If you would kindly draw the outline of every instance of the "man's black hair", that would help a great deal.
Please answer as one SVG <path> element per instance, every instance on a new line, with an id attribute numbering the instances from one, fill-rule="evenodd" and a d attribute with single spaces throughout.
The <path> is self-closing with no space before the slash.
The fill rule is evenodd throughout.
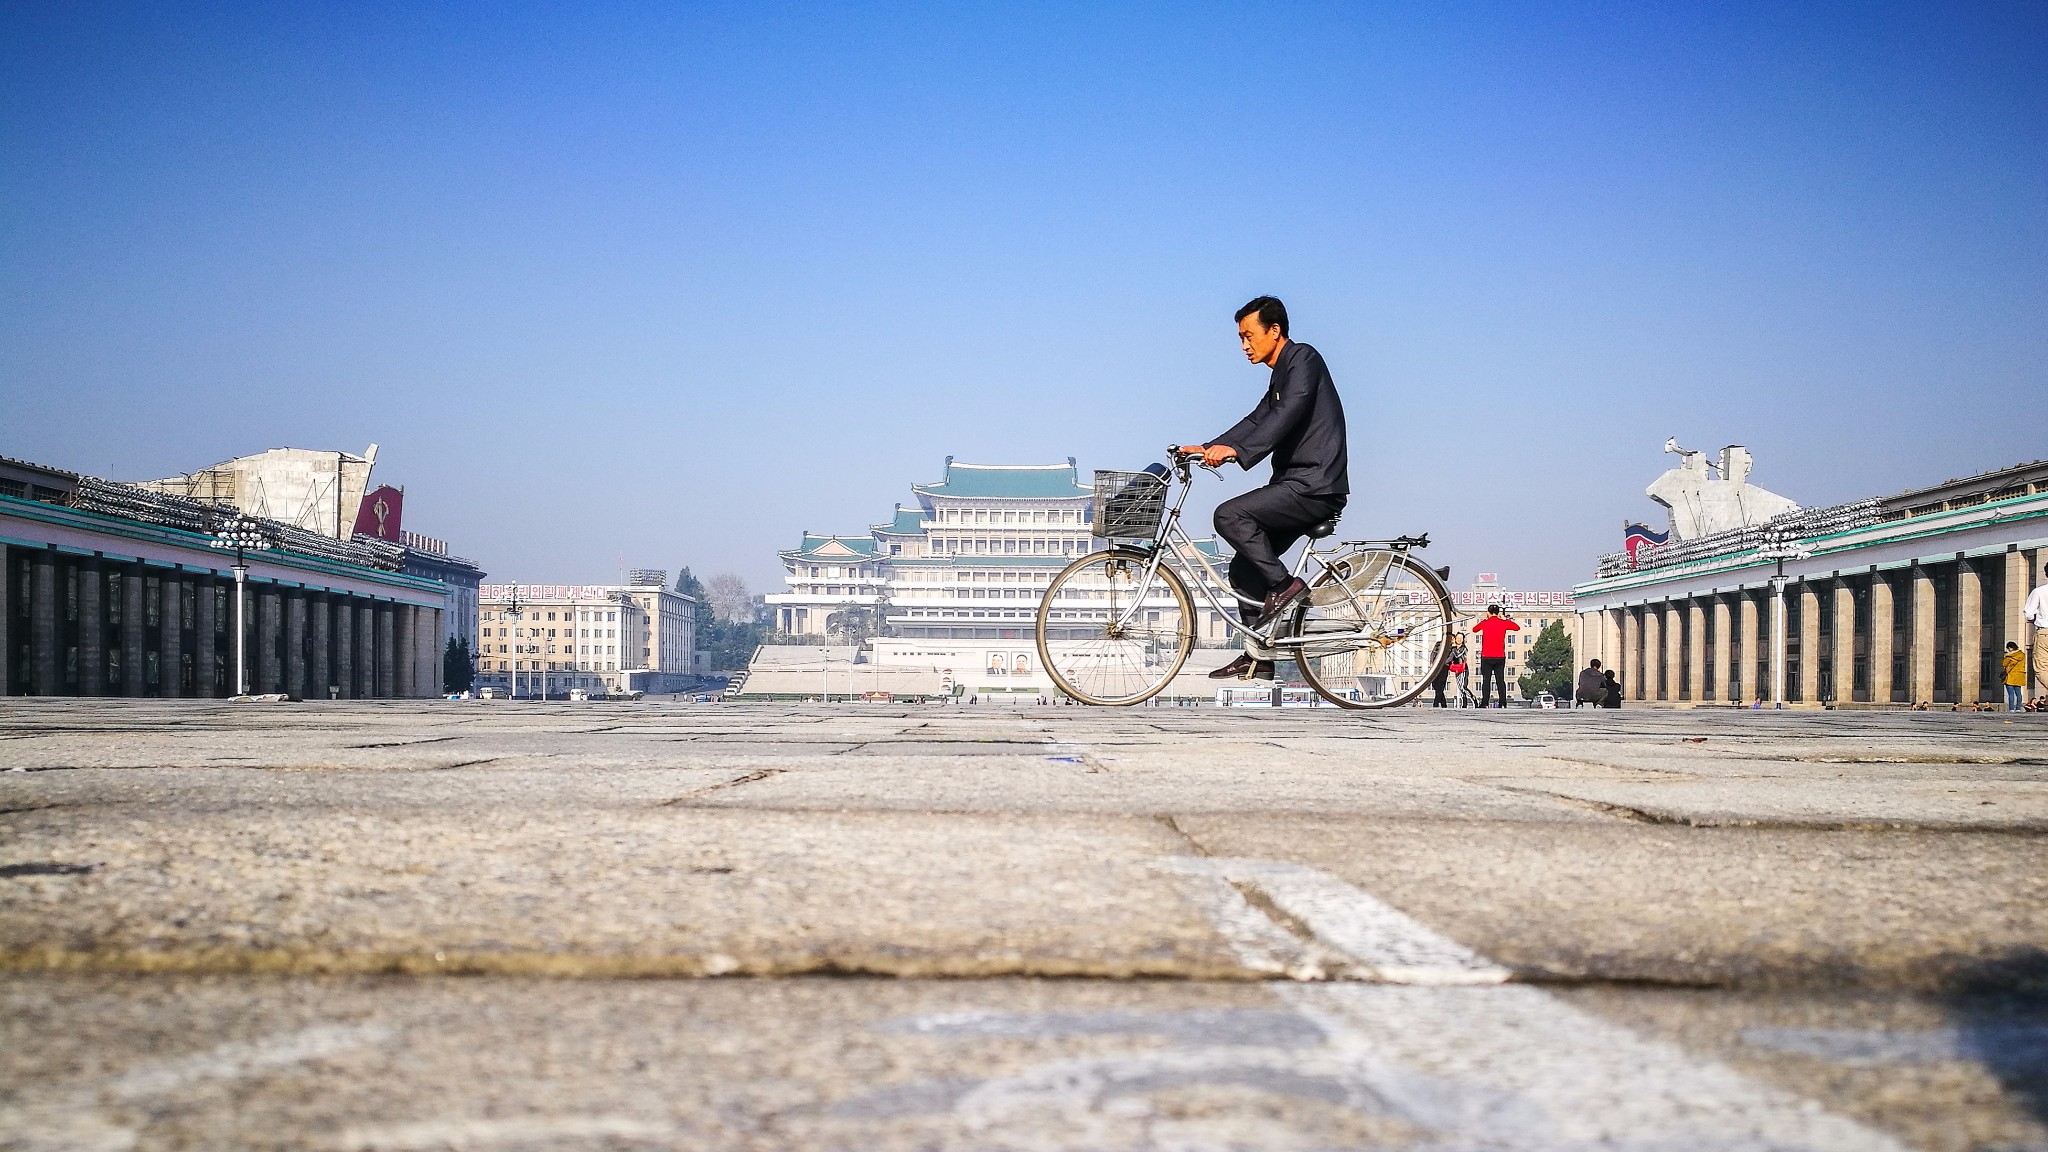
<path id="1" fill-rule="evenodd" d="M 1500 614 L 1501 608 L 1499 604 L 1490 604 L 1488 607 L 1488 611 L 1490 615 L 1495 615 Z"/>
<path id="2" fill-rule="evenodd" d="M 1285 306 L 1279 299 L 1269 296 L 1259 296 L 1237 310 L 1234 319 L 1241 322 L 1246 316 L 1257 313 L 1260 325 L 1264 328 L 1278 327 L 1283 338 L 1289 336 L 1289 322 Z"/>

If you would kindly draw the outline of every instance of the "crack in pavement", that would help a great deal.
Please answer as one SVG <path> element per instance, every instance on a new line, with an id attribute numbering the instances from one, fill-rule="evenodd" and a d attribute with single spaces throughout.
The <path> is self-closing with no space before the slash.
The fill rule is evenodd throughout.
<path id="1" fill-rule="evenodd" d="M 660 802 L 657 806 L 669 807 L 681 805 L 691 799 L 719 791 L 766 779 L 790 770 L 777 768 L 768 768 L 754 771 L 730 780 L 694 790 Z"/>

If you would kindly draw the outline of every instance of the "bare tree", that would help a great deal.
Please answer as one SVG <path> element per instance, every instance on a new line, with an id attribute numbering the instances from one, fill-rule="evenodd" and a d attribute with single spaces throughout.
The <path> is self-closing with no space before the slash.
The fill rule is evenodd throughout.
<path id="1" fill-rule="evenodd" d="M 705 596 L 719 619 L 728 622 L 752 622 L 756 617 L 756 603 L 743 578 L 734 574 L 720 574 L 712 577 L 705 585 Z"/>
<path id="2" fill-rule="evenodd" d="M 827 619 L 826 626 L 828 634 L 837 637 L 847 644 L 857 647 L 876 634 L 875 625 L 877 614 L 870 608 L 850 606 L 831 613 Z"/>

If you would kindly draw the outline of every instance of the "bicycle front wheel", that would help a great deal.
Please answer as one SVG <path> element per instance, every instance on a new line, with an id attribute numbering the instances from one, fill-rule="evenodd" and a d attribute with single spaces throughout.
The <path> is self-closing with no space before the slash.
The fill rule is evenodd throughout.
<path id="1" fill-rule="evenodd" d="M 1456 613 L 1437 575 L 1407 554 L 1379 552 L 1343 558 L 1319 576 L 1292 615 L 1287 635 L 1302 641 L 1298 646 L 1282 646 L 1281 653 L 1292 652 L 1306 682 L 1326 699 L 1342 707 L 1363 709 L 1397 707 L 1415 700 L 1447 662 Z"/>
<path id="2" fill-rule="evenodd" d="M 1194 644 L 1196 622 L 1192 599 L 1183 581 L 1165 564 L 1148 574 L 1152 557 L 1135 549 L 1115 548 L 1083 556 L 1056 576 L 1042 599 L 1037 620 L 1037 645 L 1044 668 L 1060 689 L 1073 698 L 1092 705 L 1121 706 L 1140 703 L 1162 691 L 1181 668 Z"/>

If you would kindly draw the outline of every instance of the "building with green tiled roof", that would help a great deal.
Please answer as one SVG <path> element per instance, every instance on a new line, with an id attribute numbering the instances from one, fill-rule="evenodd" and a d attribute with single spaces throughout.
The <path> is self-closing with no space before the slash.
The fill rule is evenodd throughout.
<path id="1" fill-rule="evenodd" d="M 1075 459 L 1052 465 L 987 465 L 964 463 L 947 457 L 940 481 L 912 486 L 916 507 L 896 506 L 888 520 L 872 525 L 866 535 L 803 535 L 797 547 L 781 552 L 788 591 L 766 597 L 779 630 L 794 637 L 830 635 L 835 615 L 856 609 L 881 622 L 884 634 L 912 638 L 1005 640 L 1031 636 L 1038 602 L 1053 576 L 1075 559 L 1103 545 L 1089 533 L 1093 486 L 1082 482 Z M 1225 555 L 1213 540 L 1198 544 L 1213 559 Z M 1223 632 L 1218 620 L 1205 622 L 1204 635 Z"/>
<path id="2" fill-rule="evenodd" d="M 913 485 L 913 490 L 929 508 L 934 500 L 960 499 L 965 500 L 1038 501 L 1089 500 L 1093 493 L 1092 485 L 1080 484 L 1076 459 L 1070 456 L 1063 465 L 1008 466 L 959 463 L 950 455 L 946 459 L 944 479 L 935 484 Z"/>

